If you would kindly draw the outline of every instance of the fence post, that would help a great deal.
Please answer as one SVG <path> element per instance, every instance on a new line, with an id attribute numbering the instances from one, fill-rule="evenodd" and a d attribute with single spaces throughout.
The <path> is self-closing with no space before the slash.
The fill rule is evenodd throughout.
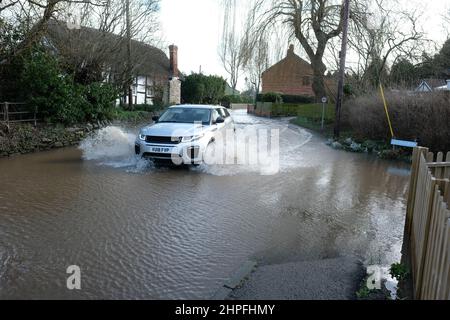
<path id="1" fill-rule="evenodd" d="M 5 110 L 4 111 L 4 115 L 6 124 L 8 131 L 10 130 L 9 119 L 9 106 L 8 102 L 5 102 L 4 105 Z"/>
<path id="2" fill-rule="evenodd" d="M 425 148 L 418 147 L 414 150 L 407 211 L 407 217 L 405 231 L 404 245 L 401 252 L 408 255 L 402 257 L 402 262 L 406 262 L 412 272 L 414 299 L 441 299 L 450 298 L 450 274 L 448 273 L 450 257 L 450 233 L 449 223 L 450 213 L 449 209 L 450 197 L 450 176 L 448 171 L 450 164 L 446 163 L 450 159 L 449 152 L 444 162 L 442 153 L 438 153 L 435 161 L 434 155 Z"/>
<path id="3" fill-rule="evenodd" d="M 36 105 L 34 108 L 34 127 L 38 126 L 37 125 L 37 116 L 38 108 Z"/>
<path id="4" fill-rule="evenodd" d="M 429 148 L 415 147 L 413 153 L 410 182 L 409 196 L 408 198 L 407 209 L 406 222 L 405 233 L 409 236 L 411 232 L 412 221 L 413 217 L 414 207 L 416 195 L 417 182 L 419 167 L 420 159 L 420 155 L 423 154 L 425 155 L 428 151 Z"/>

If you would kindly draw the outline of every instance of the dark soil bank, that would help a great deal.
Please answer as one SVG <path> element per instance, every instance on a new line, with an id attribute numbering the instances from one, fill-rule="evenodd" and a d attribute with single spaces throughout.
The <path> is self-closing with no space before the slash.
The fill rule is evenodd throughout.
<path id="1" fill-rule="evenodd" d="M 12 126 L 9 130 L 5 127 L 0 128 L 0 157 L 6 157 L 16 155 L 48 150 L 56 148 L 61 148 L 69 146 L 77 145 L 91 132 L 111 124 L 105 121 L 92 124 L 86 124 L 69 127 L 50 125 L 39 125 L 35 127 L 32 125 L 22 125 Z"/>

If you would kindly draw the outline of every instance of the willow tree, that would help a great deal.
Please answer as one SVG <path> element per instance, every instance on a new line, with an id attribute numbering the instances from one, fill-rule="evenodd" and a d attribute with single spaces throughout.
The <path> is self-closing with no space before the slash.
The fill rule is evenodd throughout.
<path id="1" fill-rule="evenodd" d="M 233 90 L 233 95 L 236 90 L 237 85 L 247 58 L 247 52 L 249 45 L 247 33 L 242 34 L 238 32 L 237 19 L 236 17 L 238 8 L 236 0 L 223 0 L 222 3 L 223 13 L 224 11 L 222 34 L 218 53 L 224 69 L 229 76 L 229 83 Z"/>
<path id="2" fill-rule="evenodd" d="M 312 86 L 314 92 L 317 97 L 321 97 L 326 95 L 324 78 L 327 68 L 324 61 L 324 56 L 330 40 L 340 35 L 343 27 L 343 9 L 341 1 L 329 0 L 256 0 L 253 10 L 259 13 L 258 16 L 257 32 L 270 33 L 270 29 L 283 25 L 292 38 L 297 39 L 310 61 L 314 76 Z"/>

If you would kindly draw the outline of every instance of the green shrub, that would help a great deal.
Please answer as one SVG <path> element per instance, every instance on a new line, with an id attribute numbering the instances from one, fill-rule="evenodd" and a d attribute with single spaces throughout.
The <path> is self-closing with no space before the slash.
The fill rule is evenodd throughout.
<path id="1" fill-rule="evenodd" d="M 409 275 L 409 272 L 407 268 L 404 264 L 399 263 L 395 263 L 391 265 L 390 272 L 391 276 L 395 278 L 399 281 L 405 280 Z"/>
<path id="2" fill-rule="evenodd" d="M 195 74 L 195 73 L 188 76 L 183 80 L 181 89 L 182 99 L 183 103 L 204 104 L 218 104 L 224 95 L 225 92 L 226 82 L 222 77 L 214 76 L 208 76 L 201 74 Z"/>
<path id="3" fill-rule="evenodd" d="M 47 120 L 51 122 L 72 123 L 82 121 L 84 117 L 82 105 L 86 103 L 83 99 L 82 88 L 75 85 L 68 75 L 62 75 L 56 59 L 42 51 L 35 51 L 24 60 L 20 83 L 22 87 L 26 89 L 26 103 L 33 109 L 37 107 L 41 115 Z"/>
<path id="4" fill-rule="evenodd" d="M 154 102 L 154 104 L 152 105 L 146 104 L 142 104 L 134 105 L 134 110 L 137 111 L 154 112 L 162 110 L 166 108 L 168 106 L 162 103 Z"/>
<path id="5" fill-rule="evenodd" d="M 284 103 L 299 104 L 308 104 L 313 103 L 315 102 L 315 98 L 310 96 L 289 95 L 282 95 L 282 100 Z"/>
<path id="6" fill-rule="evenodd" d="M 280 103 L 278 104 L 283 103 L 283 100 L 280 94 L 278 93 L 271 92 L 263 94 L 262 98 L 262 102 L 265 102 Z"/>
<path id="7" fill-rule="evenodd" d="M 254 104 L 255 100 L 254 96 L 250 96 L 245 94 L 242 94 L 239 96 L 241 101 L 239 102 L 242 104 Z"/>
<path id="8" fill-rule="evenodd" d="M 308 104 L 313 103 L 315 102 L 315 98 L 310 96 L 290 95 L 280 94 L 282 102 L 292 104 Z M 258 102 L 266 102 L 263 100 L 265 94 L 258 94 L 256 98 Z M 267 102 L 271 102 L 273 101 L 269 101 Z"/>
<path id="9" fill-rule="evenodd" d="M 76 83 L 71 75 L 65 73 L 60 67 L 56 58 L 48 54 L 44 51 L 37 49 L 24 56 L 21 70 L 19 83 L 22 88 L 26 88 L 24 100 L 33 112 L 37 108 L 40 116 L 48 122 L 55 123 L 59 123 L 67 125 L 89 121 L 99 121 L 112 119 L 115 106 L 115 101 L 118 93 L 111 85 L 102 83 L 92 83 L 87 85 L 83 85 Z"/>
<path id="10" fill-rule="evenodd" d="M 369 297 L 372 291 L 366 286 L 362 286 L 356 293 L 357 298 L 360 299 L 365 299 Z"/>
<path id="11" fill-rule="evenodd" d="M 322 104 L 288 104 L 285 103 L 281 104 L 274 104 L 272 107 L 272 116 L 297 116 L 306 119 L 311 122 L 321 122 L 322 118 Z M 328 104 L 325 110 L 325 124 L 333 123 L 335 118 L 335 110 L 333 106 Z"/>
<path id="12" fill-rule="evenodd" d="M 344 95 L 347 97 L 351 96 L 355 93 L 354 92 L 352 85 L 347 83 L 348 84 L 345 84 L 343 89 L 344 91 Z"/>
<path id="13" fill-rule="evenodd" d="M 121 108 L 116 108 L 114 111 L 114 119 L 119 121 L 137 124 L 151 121 L 151 113 L 146 111 L 131 111 L 125 110 Z"/>
<path id="14" fill-rule="evenodd" d="M 84 93 L 85 99 L 87 103 L 84 104 L 84 120 L 92 122 L 95 121 L 111 120 L 114 115 L 115 103 L 118 93 L 111 85 L 102 83 L 93 83 L 84 87 Z"/>
<path id="15" fill-rule="evenodd" d="M 222 103 L 229 103 L 227 104 L 236 103 L 242 103 L 242 99 L 241 96 L 237 95 L 225 95 L 221 100 Z"/>

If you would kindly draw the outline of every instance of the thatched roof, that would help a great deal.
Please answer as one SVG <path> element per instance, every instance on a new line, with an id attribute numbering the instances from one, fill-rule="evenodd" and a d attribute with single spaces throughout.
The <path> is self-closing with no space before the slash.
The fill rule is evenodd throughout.
<path id="1" fill-rule="evenodd" d="M 104 70 L 117 75 L 124 73 L 126 69 L 127 53 L 127 42 L 125 38 L 115 34 L 98 30 L 93 28 L 81 27 L 81 29 L 69 29 L 65 23 L 59 21 L 51 20 L 49 24 L 43 40 L 45 44 L 67 60 L 78 65 L 83 64 L 98 63 L 102 65 Z M 131 46 L 133 70 L 134 75 L 150 76 L 156 78 L 167 79 L 170 74 L 170 63 L 168 58 L 163 51 L 153 46 L 138 41 L 132 40 Z"/>

